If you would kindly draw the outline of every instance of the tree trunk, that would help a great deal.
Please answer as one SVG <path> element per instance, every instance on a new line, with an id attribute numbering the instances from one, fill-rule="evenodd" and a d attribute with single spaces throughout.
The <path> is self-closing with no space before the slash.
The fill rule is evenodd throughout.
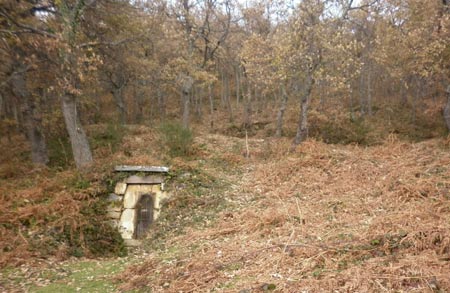
<path id="1" fill-rule="evenodd" d="M 165 120 L 166 114 L 166 108 L 165 97 L 163 93 L 163 92 L 160 87 L 158 87 L 157 92 L 158 99 L 158 103 L 160 115 L 160 120 L 163 121 Z"/>
<path id="2" fill-rule="evenodd" d="M 371 84 L 372 80 L 371 75 L 371 69 L 369 65 L 367 73 L 367 114 L 370 116 L 372 116 L 372 93 Z"/>
<path id="3" fill-rule="evenodd" d="M 221 107 L 222 109 L 225 108 L 226 103 L 225 100 L 226 91 L 225 90 L 225 75 L 223 71 L 220 71 L 221 81 Z"/>
<path id="4" fill-rule="evenodd" d="M 62 111 L 64 118 L 67 130 L 70 138 L 73 156 L 78 169 L 81 169 L 90 165 L 93 160 L 92 155 L 86 134 L 79 120 L 76 104 L 76 97 L 70 93 L 66 93 L 61 99 L 62 105 Z"/>
<path id="5" fill-rule="evenodd" d="M 239 105 L 240 101 L 240 70 L 238 65 L 236 68 L 236 99 L 236 104 Z"/>
<path id="6" fill-rule="evenodd" d="M 277 117 L 277 125 L 275 137 L 281 137 L 282 135 L 282 131 L 284 115 L 286 110 L 287 102 L 288 98 L 284 84 L 282 84 L 281 87 L 281 93 L 282 95 L 281 100 L 281 104 Z"/>
<path id="7" fill-rule="evenodd" d="M 210 83 L 208 86 L 208 91 L 210 106 L 210 126 L 212 130 L 214 127 L 214 102 L 212 92 L 212 86 Z"/>
<path id="8" fill-rule="evenodd" d="M 30 102 L 25 102 L 23 112 L 24 120 L 24 124 L 26 131 L 27 136 L 31 144 L 32 158 L 32 162 L 35 164 L 42 164 L 46 165 L 49 161 L 48 152 L 44 134 L 42 130 L 42 121 L 40 116 L 38 113 L 37 105 L 32 101 L 28 101 Z"/>
<path id="9" fill-rule="evenodd" d="M 444 109 L 444 117 L 447 127 L 447 128 L 450 133 L 450 85 L 448 85 L 446 90 L 447 96 L 447 103 Z"/>
<path id="10" fill-rule="evenodd" d="M 46 142 L 42 129 L 41 117 L 39 115 L 36 103 L 34 99 L 29 92 L 26 85 L 25 72 L 21 70 L 22 73 L 17 74 L 11 79 L 13 92 L 17 97 L 21 104 L 25 132 L 26 136 L 30 143 L 31 147 L 31 152 L 32 162 L 35 164 L 47 164 L 49 160 Z"/>
<path id="11" fill-rule="evenodd" d="M 308 127 L 307 118 L 310 97 L 314 83 L 314 80 L 311 73 L 309 73 L 306 80 L 304 90 L 301 97 L 300 110 L 297 132 L 292 145 L 292 151 L 298 145 L 306 139 L 308 134 Z"/>
<path id="12" fill-rule="evenodd" d="M 155 118 L 155 112 L 157 112 L 157 111 L 156 107 L 150 107 L 148 114 L 148 118 L 150 122 L 151 121 Z M 152 95 L 149 100 L 150 100 L 150 104 L 153 105 L 157 104 L 157 101 L 158 97 L 153 95 Z"/>
<path id="13" fill-rule="evenodd" d="M 114 88 L 112 91 L 112 92 L 116 106 L 119 113 L 119 120 L 122 125 L 126 124 L 127 116 L 126 118 L 127 112 L 126 106 L 125 104 L 123 94 L 123 87 L 119 87 L 121 88 Z"/>
<path id="14" fill-rule="evenodd" d="M 406 89 L 405 83 L 406 85 L 406 81 L 402 80 L 401 79 L 400 86 L 400 104 L 403 106 L 405 106 L 407 103 L 408 102 Z"/>
<path id="15" fill-rule="evenodd" d="M 95 101 L 94 110 L 95 114 L 92 121 L 89 123 L 94 124 L 98 124 L 101 118 L 102 113 L 101 104 L 101 100 L 100 95 L 96 90 L 95 97 Z"/>
<path id="16" fill-rule="evenodd" d="M 82 14 L 86 4 L 85 1 L 79 1 L 69 9 L 64 9 L 60 10 L 62 18 L 65 20 L 62 29 L 62 43 L 68 47 L 63 46 L 60 53 L 63 69 L 60 74 L 65 84 L 61 98 L 61 106 L 66 128 L 70 139 L 73 157 L 77 168 L 82 169 L 87 167 L 92 164 L 93 160 L 91 151 L 87 137 L 79 118 L 77 107 L 77 97 L 73 90 L 79 89 L 81 81 L 78 73 L 78 69 L 81 61 L 77 57 L 79 48 L 76 45 L 77 30 L 81 20 L 83 19 Z"/>
<path id="17" fill-rule="evenodd" d="M 20 99 L 15 99 L 11 104 L 11 109 L 12 117 L 14 118 L 16 131 L 23 134 L 24 132 L 24 130 L 22 126 L 24 125 L 24 121 L 23 116 L 20 110 L 20 105 L 18 104 L 22 101 L 17 101 Z"/>
<path id="18" fill-rule="evenodd" d="M 2 120 L 11 116 L 11 109 L 10 102 L 8 103 L 6 99 L 3 99 L 3 110 L 1 116 L 0 114 L 0 119 Z M 5 130 L 8 141 L 9 142 L 11 143 L 12 141 L 12 136 L 13 128 L 11 124 L 9 122 L 6 126 L 5 124 Z M 1 92 L 0 95 L 2 94 Z"/>
<path id="19" fill-rule="evenodd" d="M 180 110 L 179 114 L 182 118 L 183 115 L 184 107 L 184 99 L 183 90 L 181 87 L 180 92 Z"/>
<path id="20" fill-rule="evenodd" d="M 203 120 L 202 119 L 202 105 L 203 91 L 203 87 L 199 86 L 196 91 L 195 90 L 196 94 L 194 97 L 194 98 L 196 102 L 196 115 L 199 121 Z"/>
<path id="21" fill-rule="evenodd" d="M 199 91 L 198 102 L 199 100 L 198 106 L 199 104 L 198 111 L 198 112 L 200 120 L 202 120 L 203 116 L 203 101 L 204 93 L 205 91 L 203 87 L 201 87 Z"/>
<path id="22" fill-rule="evenodd" d="M 136 85 L 134 88 L 135 103 L 137 108 L 136 110 L 136 114 L 135 121 L 137 124 L 141 124 L 143 120 L 144 112 L 143 114 L 144 104 L 144 95 L 142 91 L 142 89 L 136 88 Z"/>
<path id="23" fill-rule="evenodd" d="M 5 109 L 6 107 L 4 105 L 5 101 L 4 103 L 3 93 L 1 91 L 0 94 L 0 119 L 3 119 L 5 115 Z"/>
<path id="24" fill-rule="evenodd" d="M 411 118 L 414 125 L 416 124 L 417 112 L 417 105 L 420 98 L 420 79 L 417 77 L 415 77 L 415 89 L 413 97 L 412 110 L 412 116 Z"/>
<path id="25" fill-rule="evenodd" d="M 190 95 L 192 88 L 193 84 L 193 80 L 190 76 L 186 76 L 183 82 L 182 88 L 182 92 L 183 108 L 182 123 L 183 127 L 187 129 L 189 128 L 190 114 Z"/>
<path id="26" fill-rule="evenodd" d="M 266 96 L 262 90 L 261 90 L 259 94 L 259 101 L 257 109 L 257 113 L 262 113 L 264 108 L 264 104 L 265 102 Z"/>
<path id="27" fill-rule="evenodd" d="M 360 114 L 361 116 L 365 116 L 365 112 L 366 108 L 365 102 L 364 79 L 364 74 L 362 71 L 360 74 L 359 88 L 360 106 Z"/>
<path id="28" fill-rule="evenodd" d="M 229 122 L 232 123 L 233 121 L 233 115 L 231 103 L 230 90 L 230 85 L 229 76 L 225 74 L 225 79 L 224 77 L 225 83 L 225 99 L 229 116 Z"/>
<path id="29" fill-rule="evenodd" d="M 194 85 L 191 90 L 190 95 L 190 105 L 192 105 L 195 117 L 195 118 L 199 118 L 197 116 L 197 99 L 197 95 L 196 90 L 197 92 L 197 87 Z"/>
<path id="30" fill-rule="evenodd" d="M 317 88 L 318 86 L 318 90 L 320 97 L 320 104 L 319 109 L 320 111 L 324 111 L 325 107 L 325 88 L 324 81 L 322 81 L 318 83 Z"/>
<path id="31" fill-rule="evenodd" d="M 256 84 L 254 88 L 254 93 L 253 98 L 254 96 L 254 108 L 256 113 L 260 113 L 260 108 L 261 96 L 258 92 L 258 88 Z"/>
<path id="32" fill-rule="evenodd" d="M 190 108 L 190 103 L 189 92 L 183 90 L 182 92 L 183 96 L 183 113 L 182 124 L 185 129 L 189 128 L 189 124 Z"/>
<path id="33" fill-rule="evenodd" d="M 349 94 L 350 104 L 349 102 L 350 114 L 351 121 L 353 121 L 355 120 L 354 105 L 354 93 L 352 87 L 350 87 Z"/>
<path id="34" fill-rule="evenodd" d="M 251 106 L 252 88 L 252 87 L 249 81 L 247 85 L 247 90 L 248 94 L 246 96 L 245 106 L 244 113 L 244 126 L 246 129 L 250 127 L 251 125 L 251 117 L 252 111 Z"/>

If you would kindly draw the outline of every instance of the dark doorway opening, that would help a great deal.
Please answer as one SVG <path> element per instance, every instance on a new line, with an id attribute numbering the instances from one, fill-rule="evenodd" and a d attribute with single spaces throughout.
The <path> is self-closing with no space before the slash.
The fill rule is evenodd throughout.
<path id="1" fill-rule="evenodd" d="M 137 206 L 137 216 L 136 239 L 140 239 L 144 237 L 153 221 L 153 199 L 152 194 L 143 194 L 140 199 Z"/>

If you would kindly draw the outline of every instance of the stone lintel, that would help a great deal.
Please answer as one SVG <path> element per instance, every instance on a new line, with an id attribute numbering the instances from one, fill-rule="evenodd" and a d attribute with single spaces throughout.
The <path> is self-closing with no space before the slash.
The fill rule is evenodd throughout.
<path id="1" fill-rule="evenodd" d="M 140 166 L 122 165 L 117 165 L 119 166 L 115 166 L 115 171 L 120 172 L 146 172 L 161 173 L 165 173 L 169 172 L 169 168 L 164 166 Z"/>
<path id="2" fill-rule="evenodd" d="M 163 177 L 154 175 L 147 176 L 143 177 L 134 175 L 135 176 L 130 176 L 126 181 L 127 184 L 160 184 L 164 182 L 164 181 Z"/>

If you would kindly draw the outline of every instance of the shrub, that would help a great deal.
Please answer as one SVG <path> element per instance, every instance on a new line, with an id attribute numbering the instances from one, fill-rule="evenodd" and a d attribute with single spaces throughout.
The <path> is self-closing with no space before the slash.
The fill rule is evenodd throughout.
<path id="1" fill-rule="evenodd" d="M 80 212 L 70 219 L 66 219 L 62 227 L 50 227 L 53 223 L 48 223 L 49 229 L 46 234 L 48 239 L 55 243 L 64 244 L 67 249 L 66 254 L 77 257 L 87 256 L 91 257 L 120 256 L 126 255 L 127 251 L 123 240 L 120 235 L 118 230 L 111 226 L 106 217 L 106 210 L 107 202 L 99 198 L 95 199 L 76 203 Z M 46 252 L 40 251 L 45 255 L 55 253 L 50 250 Z M 36 244 L 42 246 L 41 242 L 37 240 Z M 42 250 L 40 247 L 36 249 Z M 48 244 L 52 245 L 51 241 Z"/>
<path id="2" fill-rule="evenodd" d="M 323 121 L 318 121 L 318 123 L 312 123 L 313 127 L 311 129 L 310 134 L 315 137 L 322 139 L 327 143 L 340 144 L 349 144 L 354 143 L 364 145 L 369 145 L 374 144 L 375 140 L 370 134 L 371 129 L 364 119 L 360 118 L 352 119 L 351 117 L 341 116 L 336 118 Z"/>
<path id="3" fill-rule="evenodd" d="M 180 156 L 188 156 L 191 152 L 193 140 L 193 135 L 191 130 L 184 128 L 180 123 L 173 122 L 162 123 L 159 129 L 163 143 L 169 150 L 169 155 L 173 157 Z"/>
<path id="4" fill-rule="evenodd" d="M 92 135 L 91 144 L 94 149 L 104 147 L 109 147 L 114 153 L 120 145 L 122 141 L 125 134 L 125 130 L 123 126 L 119 124 L 113 122 L 109 122 L 106 126 L 106 128 L 99 132 L 97 132 Z"/>
<path id="5" fill-rule="evenodd" d="M 47 144 L 49 156 L 49 166 L 60 169 L 65 169 L 70 165 L 73 160 L 73 156 L 72 154 L 70 142 L 68 137 L 66 133 L 58 135 L 55 134 L 49 137 Z"/>

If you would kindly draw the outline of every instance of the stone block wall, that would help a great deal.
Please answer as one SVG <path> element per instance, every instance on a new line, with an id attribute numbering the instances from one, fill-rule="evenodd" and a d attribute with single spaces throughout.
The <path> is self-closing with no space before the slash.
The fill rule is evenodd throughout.
<path id="1" fill-rule="evenodd" d="M 131 176 L 124 181 L 116 184 L 114 192 L 108 196 L 109 205 L 107 212 L 112 225 L 118 229 L 123 239 L 128 243 L 135 243 L 134 238 L 135 240 L 137 225 L 137 221 L 139 209 L 138 204 L 143 194 L 151 195 L 153 203 L 153 217 L 152 221 L 156 220 L 159 216 L 162 201 L 168 197 L 167 193 L 165 192 L 163 180 L 161 177 L 151 176 L 144 177 L 136 176 Z"/>

